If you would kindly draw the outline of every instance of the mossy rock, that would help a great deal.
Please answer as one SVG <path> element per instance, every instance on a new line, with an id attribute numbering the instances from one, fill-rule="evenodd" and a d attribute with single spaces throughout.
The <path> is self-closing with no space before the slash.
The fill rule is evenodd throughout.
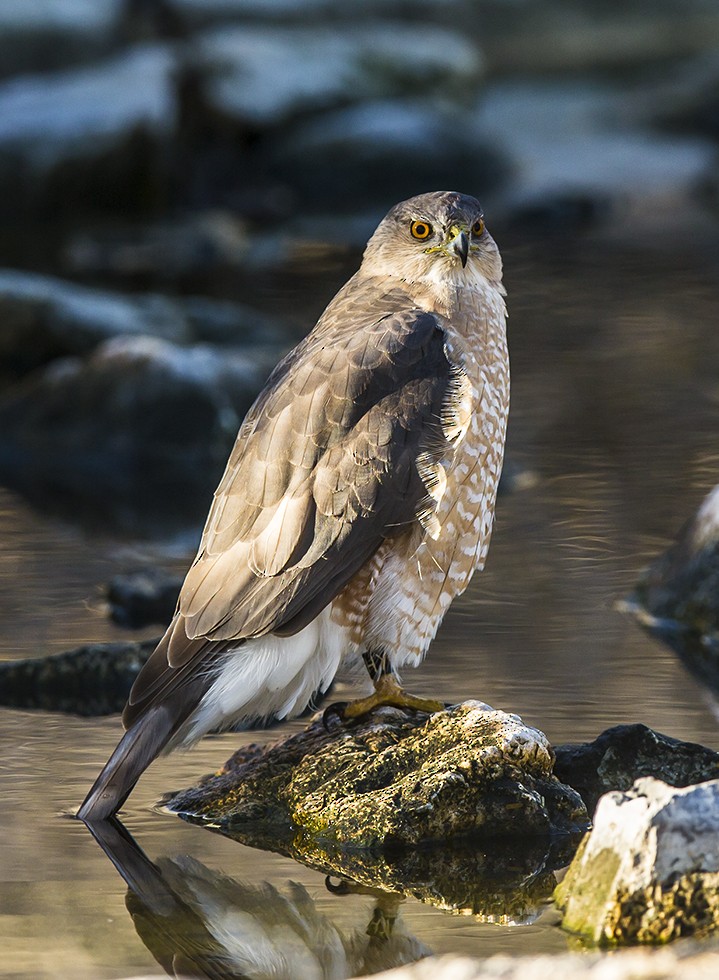
<path id="1" fill-rule="evenodd" d="M 250 747 L 230 759 L 221 773 L 172 798 L 169 809 L 193 819 L 254 836 L 259 846 L 270 846 L 274 839 L 298 835 L 323 847 L 378 850 L 479 836 L 484 838 L 540 836 L 575 832 L 588 826 L 587 812 L 577 792 L 559 782 L 551 771 L 555 757 L 544 734 L 523 724 L 519 717 L 494 710 L 476 701 L 469 701 L 432 715 L 383 707 L 352 723 L 336 721 L 326 727 L 320 718 L 299 734 L 269 748 Z"/>

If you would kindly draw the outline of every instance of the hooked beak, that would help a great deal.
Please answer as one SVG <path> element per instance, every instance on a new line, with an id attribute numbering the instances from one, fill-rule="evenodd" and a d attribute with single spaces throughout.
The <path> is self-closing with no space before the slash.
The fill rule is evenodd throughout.
<path id="1" fill-rule="evenodd" d="M 459 257 L 463 268 L 466 267 L 467 259 L 469 251 L 469 237 L 465 228 L 458 226 L 453 226 L 450 230 L 450 235 L 447 242 L 447 246 L 451 248 L 455 255 Z"/>

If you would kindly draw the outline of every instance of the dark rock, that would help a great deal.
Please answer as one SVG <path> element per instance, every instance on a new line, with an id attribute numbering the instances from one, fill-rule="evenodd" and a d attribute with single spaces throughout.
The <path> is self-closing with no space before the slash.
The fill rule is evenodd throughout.
<path id="1" fill-rule="evenodd" d="M 0 270 L 0 317 L 3 327 L 0 337 L 0 357 L 4 370 L 19 375 L 61 356 L 89 353 L 103 341 L 118 335 L 148 334 L 183 343 L 191 340 L 187 322 L 182 316 L 178 303 L 158 295 L 130 297 L 80 286 L 51 277 L 14 270 Z"/>
<path id="2" fill-rule="evenodd" d="M 47 276 L 13 270 L 0 270 L 0 358 L 5 376 L 19 376 L 58 357 L 89 354 L 104 341 L 117 337 L 149 335 L 183 345 L 194 343 L 217 343 L 229 346 L 248 346 L 264 360 L 273 361 L 292 338 L 289 328 L 277 319 L 240 304 L 201 297 L 168 297 L 154 293 L 129 295 L 90 288 Z"/>
<path id="3" fill-rule="evenodd" d="M 696 187 L 714 172 L 715 147 L 707 140 L 659 133 L 638 119 L 627 122 L 626 89 L 612 80 L 584 77 L 574 78 L 571 85 L 555 79 L 501 79 L 487 84 L 474 109 L 466 114 L 465 136 L 490 143 L 505 162 L 509 177 L 499 190 L 485 196 L 485 206 L 528 234 L 604 230 L 614 235 L 623 231 L 661 227 L 669 211 L 686 215 L 682 220 L 695 220 L 700 209 Z"/>
<path id="4" fill-rule="evenodd" d="M 79 503 L 87 520 L 94 509 L 98 521 L 111 521 L 135 530 L 164 531 L 174 526 L 202 521 L 242 419 L 270 368 L 259 355 L 254 358 L 239 351 L 198 346 L 181 348 L 154 337 L 120 337 L 102 344 L 87 360 L 62 359 L 10 389 L 0 401 L 0 479 L 41 503 L 76 511 Z"/>
<path id="5" fill-rule="evenodd" d="M 267 170 L 277 180 L 291 184 L 296 193 L 315 210 L 330 211 L 337 207 L 352 211 L 378 202 L 386 209 L 395 202 L 431 187 L 480 187 L 483 194 L 495 190 L 507 175 L 506 165 L 490 143 L 467 132 L 463 113 L 455 108 L 443 109 L 416 98 L 390 100 L 369 100 L 360 104 L 320 114 L 299 122 L 289 133 L 285 128 L 267 148 Z"/>
<path id="6" fill-rule="evenodd" d="M 50 209 L 54 216 L 64 213 L 73 215 L 100 208 L 150 210 L 163 202 L 168 175 L 158 148 L 173 129 L 175 105 L 171 79 L 174 58 L 168 46 L 138 46 L 97 65 L 59 72 L 24 76 L 0 84 L 0 185 L 3 189 L 0 211 L 11 214 Z"/>
<path id="7" fill-rule="evenodd" d="M 121 642 L 92 644 L 51 656 L 0 663 L 0 704 L 7 707 L 63 712 L 86 716 L 95 716 L 111 714 L 122 710 L 135 678 L 157 644 L 156 639 L 137 642 Z"/>
<path id="8" fill-rule="evenodd" d="M 134 572 L 114 577 L 107 587 L 107 598 L 110 605 L 111 618 L 120 625 L 135 629 L 152 624 L 168 625 L 173 617 L 179 593 L 184 577 L 171 574 L 161 569 L 151 567 Z"/>
<path id="9" fill-rule="evenodd" d="M 107 53 L 116 39 L 116 32 L 124 0 L 103 0 L 102 4 L 93 0 L 46 0 L 42 3 L 29 3 L 24 0 L 5 0 L 0 6 L 0 74 L 5 75 L 29 72 L 41 65 L 48 71 L 92 60 Z"/>
<path id="10" fill-rule="evenodd" d="M 240 753 L 227 763 L 222 774 L 206 779 L 200 786 L 175 796 L 169 807 L 177 813 L 264 841 L 302 837 L 302 850 L 389 849 L 476 836 L 483 838 L 540 836 L 574 832 L 587 826 L 586 812 L 577 794 L 552 776 L 553 753 L 542 733 L 524 726 L 517 716 L 496 712 L 477 702 L 468 702 L 430 716 L 383 708 L 352 724 L 337 724 L 329 732 L 321 720 L 277 746 Z"/>
<path id="11" fill-rule="evenodd" d="M 554 748 L 556 759 L 554 770 L 556 777 L 579 792 L 590 814 L 594 812 L 599 798 L 607 792 L 629 790 L 637 778 L 652 776 L 678 788 L 719 778 L 719 754 L 699 744 L 684 742 L 656 732 L 644 725 L 619 725 L 607 730 L 591 743 L 561 745 Z"/>
<path id="12" fill-rule="evenodd" d="M 674 543 L 642 573 L 632 595 L 620 605 L 622 609 L 635 615 L 639 623 L 647 632 L 661 640 L 675 652 L 689 672 L 716 697 L 719 693 L 719 486 L 705 498 L 695 515 L 680 530 Z"/>
<path id="13" fill-rule="evenodd" d="M 608 3 L 604 0 L 579 0 L 571 5 L 571 16 L 563 0 L 549 0 L 522 4 L 520 17 L 516 7 L 501 0 L 485 0 L 480 8 L 474 7 L 465 21 L 468 31 L 473 29 L 472 15 L 480 22 L 483 47 L 491 69 L 509 73 L 548 75 L 580 71 L 611 74 L 617 78 L 635 79 L 638 67 L 654 67 L 657 63 L 672 64 L 681 58 L 714 49 L 719 28 L 719 10 L 707 0 L 687 0 L 678 5 L 674 0 L 656 0 L 649 9 L 644 0 L 627 0 L 621 3 Z"/>
<path id="14" fill-rule="evenodd" d="M 370 18 L 381 17 L 407 17 L 413 20 L 433 15 L 446 19 L 452 16 L 458 21 L 468 8 L 465 0 L 419 0 L 347 0 L 340 7 L 332 0 L 161 0 L 190 28 L 202 27 L 212 23 L 227 21 L 246 21 L 272 23 L 295 23 L 305 25 L 313 22 L 326 23 L 328 19 L 335 23 L 339 21 L 351 24 Z"/>

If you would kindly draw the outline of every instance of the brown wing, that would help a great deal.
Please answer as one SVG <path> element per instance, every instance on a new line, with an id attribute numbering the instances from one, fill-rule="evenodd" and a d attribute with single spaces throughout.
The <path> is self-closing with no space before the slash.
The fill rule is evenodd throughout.
<path id="1" fill-rule="evenodd" d="M 415 521 L 427 502 L 427 487 L 417 467 L 418 456 L 442 455 L 449 447 L 440 422 L 452 389 L 452 369 L 446 357 L 441 317 L 416 309 L 397 310 L 408 299 L 398 290 L 363 308 L 346 286 L 310 335 L 279 364 L 243 424 L 209 514 L 198 555 L 182 587 L 177 616 L 161 646 L 138 678 L 129 703 L 138 706 L 168 684 L 162 670 L 169 664 L 176 676 L 185 675 L 191 662 L 202 658 L 213 640 L 220 647 L 267 632 L 288 636 L 308 624 L 342 589 L 386 538 Z"/>

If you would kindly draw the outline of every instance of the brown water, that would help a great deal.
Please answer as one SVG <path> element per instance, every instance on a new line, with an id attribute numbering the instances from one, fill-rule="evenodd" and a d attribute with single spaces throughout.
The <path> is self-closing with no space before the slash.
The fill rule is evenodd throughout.
<path id="1" fill-rule="evenodd" d="M 405 679 L 413 691 L 455 701 L 472 696 L 521 715 L 556 742 L 590 739 L 611 724 L 641 721 L 669 734 L 719 748 L 719 729 L 702 693 L 669 651 L 650 639 L 614 608 L 648 559 L 659 551 L 719 477 L 717 418 L 719 402 L 719 260 L 719 241 L 687 245 L 672 256 L 660 248 L 621 249 L 610 243 L 505 248 L 513 377 L 509 458 L 530 476 L 527 486 L 501 498 L 488 569 L 453 607 L 423 667 Z M 0 713 L 0 977 L 98 979 L 164 972 L 144 945 L 125 905 L 126 886 L 82 824 L 63 817 L 76 806 L 117 740 L 118 718 L 93 719 L 2 709 Z M 185 855 L 244 884 L 231 891 L 206 871 L 202 905 L 208 923 L 240 947 L 286 957 L 288 976 L 344 976 L 361 961 L 375 898 L 368 895 L 333 896 L 319 875 L 285 858 L 250 849 L 150 808 L 163 792 L 190 784 L 222 762 L 251 733 L 208 738 L 193 752 L 158 761 L 144 777 L 126 807 L 125 822 L 150 857 Z M 138 546 L 94 538 L 38 514 L 8 492 L 0 492 L 0 657 L 8 659 L 61 651 L 88 641 L 126 636 L 106 620 L 99 585 L 145 558 L 182 567 L 193 547 L 189 541 Z M 408 960 L 427 951 L 475 954 L 564 950 L 568 943 L 547 911 L 531 925 L 513 927 L 450 914 L 414 900 L 406 900 L 391 943 L 377 945 L 365 968 Z M 327 945 L 324 974 L 287 924 L 298 906 Z M 310 901 L 295 892 L 288 905 L 288 880 L 304 884 Z M 242 916 L 243 901 L 255 913 Z"/>

